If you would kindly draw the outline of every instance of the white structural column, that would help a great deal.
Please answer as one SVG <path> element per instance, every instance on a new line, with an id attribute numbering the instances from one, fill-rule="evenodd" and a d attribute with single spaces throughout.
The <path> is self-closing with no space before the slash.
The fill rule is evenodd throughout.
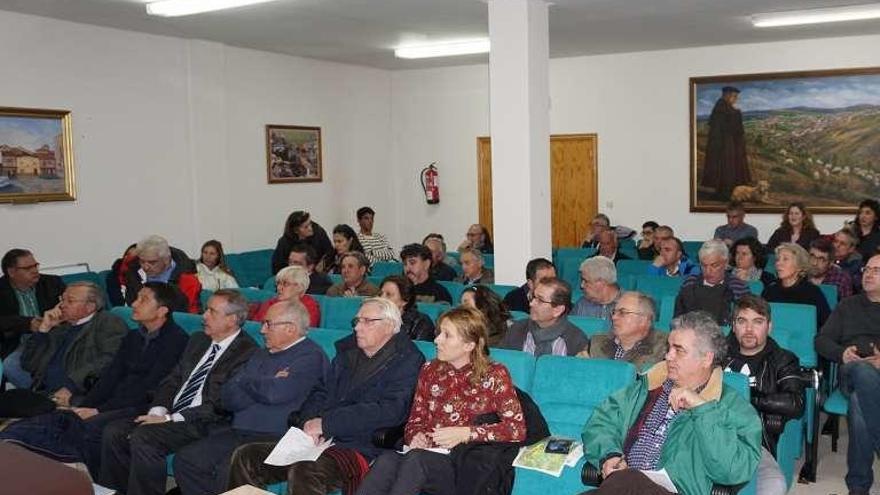
<path id="1" fill-rule="evenodd" d="M 490 119 L 493 195 L 493 214 L 496 282 L 502 284 L 521 284 L 524 278 L 524 268 L 529 259 L 541 256 L 551 258 L 551 214 L 549 160 L 549 49 L 548 4 L 542 0 L 488 0 L 490 44 Z"/>

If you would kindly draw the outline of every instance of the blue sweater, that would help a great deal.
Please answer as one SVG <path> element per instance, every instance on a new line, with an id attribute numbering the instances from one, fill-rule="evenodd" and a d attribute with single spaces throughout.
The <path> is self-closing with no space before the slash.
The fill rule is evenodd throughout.
<path id="1" fill-rule="evenodd" d="M 287 418 L 290 413 L 299 410 L 314 388 L 321 382 L 329 365 L 329 361 L 321 348 L 310 339 L 304 339 L 286 350 L 276 353 L 271 353 L 266 349 L 260 349 L 248 361 L 222 388 L 221 397 L 223 407 L 234 414 L 233 429 L 261 433 L 282 434 L 287 430 Z"/>

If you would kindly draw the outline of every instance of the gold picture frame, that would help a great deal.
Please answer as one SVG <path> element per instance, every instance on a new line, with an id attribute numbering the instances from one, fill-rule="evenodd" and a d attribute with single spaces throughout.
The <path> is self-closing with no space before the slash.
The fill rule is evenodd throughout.
<path id="1" fill-rule="evenodd" d="M 76 199 L 74 157 L 72 139 L 71 111 L 64 110 L 0 107 L 0 203 L 31 203 L 55 201 L 72 201 Z"/>
<path id="2" fill-rule="evenodd" d="M 266 125 L 267 180 L 269 184 L 307 182 L 322 182 L 322 156 L 321 127 L 289 125 Z"/>

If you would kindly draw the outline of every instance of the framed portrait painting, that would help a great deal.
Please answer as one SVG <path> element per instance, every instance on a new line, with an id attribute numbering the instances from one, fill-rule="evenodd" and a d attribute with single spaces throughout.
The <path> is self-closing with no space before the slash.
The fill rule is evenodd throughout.
<path id="1" fill-rule="evenodd" d="M 268 183 L 315 182 L 322 181 L 321 127 L 277 125 L 266 125 L 267 173 Z"/>
<path id="2" fill-rule="evenodd" d="M 56 110 L 0 107 L 0 203 L 31 203 L 47 201 L 67 201 L 75 199 L 75 181 L 70 111 Z"/>
<path id="3" fill-rule="evenodd" d="M 702 77 L 690 78 L 690 211 L 723 211 L 726 204 L 734 200 L 743 202 L 750 212 L 782 212 L 789 203 L 800 201 L 815 213 L 853 213 L 861 199 L 880 197 L 880 67 L 856 69 Z"/>

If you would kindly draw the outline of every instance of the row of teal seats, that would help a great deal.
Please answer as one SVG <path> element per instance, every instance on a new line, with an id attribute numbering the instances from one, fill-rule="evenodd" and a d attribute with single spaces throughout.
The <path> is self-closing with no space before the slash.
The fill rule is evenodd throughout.
<path id="1" fill-rule="evenodd" d="M 629 363 L 606 360 L 587 360 L 556 356 L 544 356 L 537 358 L 525 352 L 491 348 L 491 357 L 507 366 L 515 385 L 530 394 L 545 416 L 552 434 L 574 438 L 579 438 L 584 424 L 594 409 L 612 393 L 635 380 L 635 368 Z M 566 469 L 561 477 L 557 478 L 532 471 L 517 469 L 514 493 L 518 495 L 530 494 L 549 489 L 551 493 L 575 493 L 584 489 L 579 477 L 583 464 L 582 459 L 574 469 Z M 321 328 L 309 330 L 308 337 L 318 343 L 331 359 L 336 355 L 335 342 L 350 334 L 346 331 Z M 201 316 L 185 313 L 174 313 L 173 319 L 189 333 L 203 329 Z M 748 384 L 740 374 L 725 374 L 725 382 L 736 386 L 741 393 L 748 395 Z M 264 345 L 264 340 L 259 333 L 259 323 L 249 321 L 243 329 L 256 340 L 259 345 Z M 436 357 L 436 348 L 432 343 L 416 341 L 416 345 L 428 360 Z M 131 328 L 136 328 L 138 324 L 131 319 L 131 308 L 118 307 L 111 310 L 124 319 Z M 282 483 L 269 487 L 274 493 L 283 494 L 286 486 Z"/>

